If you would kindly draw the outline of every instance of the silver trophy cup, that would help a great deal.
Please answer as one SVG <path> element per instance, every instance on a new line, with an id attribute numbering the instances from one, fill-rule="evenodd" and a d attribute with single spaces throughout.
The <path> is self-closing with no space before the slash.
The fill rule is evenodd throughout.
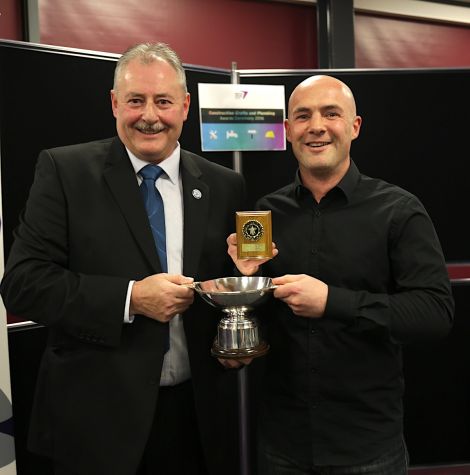
<path id="1" fill-rule="evenodd" d="M 260 338 L 257 321 L 253 313 L 254 308 L 267 300 L 275 287 L 272 283 L 271 278 L 251 276 L 251 277 L 245 276 L 241 277 L 227 277 L 194 283 L 194 288 L 204 300 L 213 306 L 221 309 L 225 315 L 218 324 L 218 331 L 211 352 L 213 356 L 220 358 L 229 358 L 234 359 L 261 356 L 268 352 L 269 346 Z"/>

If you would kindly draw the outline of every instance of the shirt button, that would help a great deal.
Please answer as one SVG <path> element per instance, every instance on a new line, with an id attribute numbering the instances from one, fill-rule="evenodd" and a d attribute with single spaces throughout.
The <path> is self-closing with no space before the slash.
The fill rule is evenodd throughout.
<path id="1" fill-rule="evenodd" d="M 310 368 L 311 373 L 316 373 L 317 372 L 317 368 L 313 367 Z"/>
<path id="2" fill-rule="evenodd" d="M 311 249 L 311 253 L 312 255 L 316 255 L 318 251 L 316 250 L 318 249 L 315 248 Z"/>
<path id="3" fill-rule="evenodd" d="M 321 213 L 319 210 L 315 210 L 314 213 L 316 217 L 320 217 Z"/>
<path id="4" fill-rule="evenodd" d="M 312 335 L 316 334 L 316 330 L 315 329 L 311 329 L 310 332 Z"/>

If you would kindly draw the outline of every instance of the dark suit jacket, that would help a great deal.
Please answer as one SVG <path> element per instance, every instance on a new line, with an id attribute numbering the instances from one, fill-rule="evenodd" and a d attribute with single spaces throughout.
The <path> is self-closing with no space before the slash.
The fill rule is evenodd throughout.
<path id="1" fill-rule="evenodd" d="M 122 324 L 129 279 L 137 280 L 161 271 L 155 246 L 133 168 L 123 145 L 118 138 L 105 140 L 42 151 L 39 156 L 34 183 L 9 256 L 1 290 L 6 307 L 12 313 L 50 327 L 49 341 L 42 360 L 31 424 L 29 443 L 32 450 L 55 459 L 86 475 L 131 475 L 135 472 L 145 446 L 158 396 L 164 344 L 164 324 L 138 315 L 132 324 Z M 235 211 L 243 208 L 244 180 L 239 174 L 186 151 L 181 151 L 181 173 L 184 192 L 184 275 L 194 277 L 196 281 L 232 275 L 232 265 L 226 250 L 226 237 L 235 227 Z M 196 297 L 194 303 L 183 316 L 202 442 L 212 475 L 238 473 L 236 375 L 225 369 L 209 354 L 220 313 Z M 203 196 L 198 200 L 191 194 L 196 188 Z"/>

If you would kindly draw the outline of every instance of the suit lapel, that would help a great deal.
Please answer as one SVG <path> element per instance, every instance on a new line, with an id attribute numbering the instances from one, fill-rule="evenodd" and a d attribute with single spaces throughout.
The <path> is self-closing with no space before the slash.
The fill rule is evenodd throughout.
<path id="1" fill-rule="evenodd" d="M 182 176 L 184 209 L 184 231 L 183 254 L 183 274 L 190 277 L 196 276 L 205 236 L 208 224 L 208 214 L 210 199 L 210 190 L 208 186 L 201 178 L 202 174 L 199 168 L 191 156 L 183 150 L 181 150 L 181 157 L 180 168 Z"/>
<path id="2" fill-rule="evenodd" d="M 136 243 L 141 249 L 151 265 L 155 273 L 162 272 L 160 267 L 154 240 L 149 225 L 147 216 L 136 178 L 135 173 L 124 146 L 117 137 L 111 145 L 110 152 L 103 172 L 104 178 L 108 185 L 112 194 L 127 222 L 131 233 L 134 236 Z"/>

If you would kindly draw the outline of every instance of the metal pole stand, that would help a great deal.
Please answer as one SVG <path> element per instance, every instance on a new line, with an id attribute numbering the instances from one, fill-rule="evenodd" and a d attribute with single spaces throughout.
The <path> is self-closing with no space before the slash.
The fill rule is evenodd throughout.
<path id="1" fill-rule="evenodd" d="M 249 425 L 249 412 L 248 389 L 248 369 L 245 365 L 238 370 L 238 400 L 239 422 L 239 434 L 240 456 L 240 475 L 250 475 L 250 448 Z"/>

